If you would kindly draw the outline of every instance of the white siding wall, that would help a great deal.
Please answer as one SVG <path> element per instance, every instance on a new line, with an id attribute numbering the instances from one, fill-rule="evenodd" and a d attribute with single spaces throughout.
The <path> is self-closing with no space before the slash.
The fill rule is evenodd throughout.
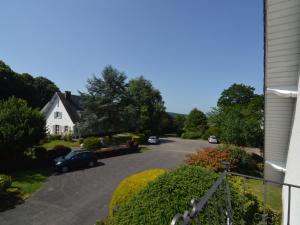
<path id="1" fill-rule="evenodd" d="M 300 51 L 300 0 L 267 0 L 266 35 L 266 65 L 265 84 L 266 88 L 278 87 L 279 86 L 298 85 L 299 73 Z M 265 124 L 265 159 L 269 161 L 277 161 L 286 162 L 289 145 L 291 130 L 292 125 L 296 99 L 279 97 L 273 94 L 266 94 L 265 109 L 266 113 Z M 275 172 L 271 167 L 266 166 L 265 174 L 266 178 L 281 180 L 282 176 L 281 172 Z"/>
<path id="2" fill-rule="evenodd" d="M 52 134 L 56 133 L 54 129 L 53 131 L 54 125 L 60 125 L 61 132 L 63 132 L 64 126 L 68 126 L 70 131 L 74 131 L 73 130 L 74 125 L 65 108 L 60 99 L 57 96 L 55 103 L 54 103 L 46 116 L 46 122 L 47 130 Z M 62 113 L 62 117 L 61 119 L 55 118 L 54 117 L 54 112 L 60 112 Z"/>

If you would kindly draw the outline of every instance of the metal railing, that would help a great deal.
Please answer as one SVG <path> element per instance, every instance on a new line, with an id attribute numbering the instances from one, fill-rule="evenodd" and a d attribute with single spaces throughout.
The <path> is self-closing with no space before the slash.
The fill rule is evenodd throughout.
<path id="1" fill-rule="evenodd" d="M 218 178 L 208 191 L 199 201 L 195 198 L 190 201 L 191 209 L 182 213 L 177 213 L 173 218 L 170 225 L 178 225 L 209 224 L 213 225 L 224 224 L 228 225 L 243 224 L 263 224 L 261 225 L 282 224 L 291 225 L 290 221 L 291 201 L 291 192 L 292 188 L 296 188 L 300 190 L 300 186 L 291 184 L 278 182 L 252 176 L 231 172 L 228 171 L 229 164 L 225 162 L 225 170 Z M 274 215 L 272 216 L 267 206 L 267 184 L 273 184 L 278 186 L 287 187 L 287 204 L 284 221 L 280 222 L 281 218 L 276 218 L 280 221 L 274 219 Z M 254 213 L 254 217 L 250 223 L 245 216 L 242 213 L 246 213 L 245 206 L 246 201 L 245 196 L 247 192 L 246 187 L 247 179 L 262 180 L 263 185 L 262 208 Z M 242 198 L 240 206 L 232 207 L 232 195 L 228 179 L 235 176 L 242 178 L 242 187 L 241 194 Z M 235 210 L 240 212 L 235 214 Z"/>

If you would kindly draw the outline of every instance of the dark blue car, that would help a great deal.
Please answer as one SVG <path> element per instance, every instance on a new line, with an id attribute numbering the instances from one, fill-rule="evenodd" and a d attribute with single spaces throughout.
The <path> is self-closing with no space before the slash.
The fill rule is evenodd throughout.
<path id="1" fill-rule="evenodd" d="M 56 158 L 54 161 L 54 169 L 59 172 L 66 172 L 73 169 L 87 167 L 92 167 L 96 165 L 97 163 L 97 158 L 96 153 L 92 151 L 82 150 L 73 150 L 65 156 L 63 157 Z"/>

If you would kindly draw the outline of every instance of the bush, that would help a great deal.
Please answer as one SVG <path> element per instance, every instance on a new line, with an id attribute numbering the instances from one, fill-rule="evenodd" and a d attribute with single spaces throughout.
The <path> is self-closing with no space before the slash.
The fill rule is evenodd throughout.
<path id="1" fill-rule="evenodd" d="M 4 174 L 0 174 L 0 193 L 2 193 L 6 191 L 6 189 L 10 187 L 12 183 L 12 180 L 10 176 Z"/>
<path id="2" fill-rule="evenodd" d="M 208 147 L 199 150 L 194 153 L 188 154 L 186 156 L 185 162 L 190 165 L 199 166 L 201 166 L 212 170 L 216 172 L 223 171 L 224 171 L 223 161 L 230 161 L 230 156 L 228 152 L 226 151 L 221 151 L 215 148 Z"/>
<path id="3" fill-rule="evenodd" d="M 47 141 L 60 140 L 61 140 L 61 135 L 48 135 L 47 137 Z"/>
<path id="4" fill-rule="evenodd" d="M 215 136 L 219 137 L 220 133 L 220 132 L 219 128 L 215 127 L 209 127 L 204 133 L 201 138 L 207 140 L 209 137 L 210 136 L 214 135 Z"/>
<path id="5" fill-rule="evenodd" d="M 228 152 L 230 156 L 230 160 L 231 170 L 240 172 L 243 171 L 247 171 L 254 170 L 256 167 L 255 162 L 252 158 L 251 155 L 246 152 L 243 148 L 232 145 L 224 145 L 218 147 L 219 150 Z"/>
<path id="6" fill-rule="evenodd" d="M 68 147 L 63 145 L 55 145 L 53 148 L 53 150 L 59 151 L 63 151 L 72 150 Z"/>
<path id="7" fill-rule="evenodd" d="M 68 133 L 63 136 L 63 140 L 71 142 L 73 139 L 72 138 L 72 134 L 70 133 Z"/>
<path id="8" fill-rule="evenodd" d="M 132 175 L 124 179 L 118 186 L 113 193 L 109 208 L 109 215 L 112 216 L 114 211 L 115 211 L 121 207 L 126 203 L 137 193 L 143 188 L 147 185 L 147 184 L 166 172 L 166 170 L 160 169 L 150 169 L 152 170 L 147 170 L 143 172 Z"/>
<path id="9" fill-rule="evenodd" d="M 147 138 L 145 134 L 139 133 L 135 133 L 131 135 L 131 138 L 138 142 L 140 144 L 145 143 L 147 140 Z"/>
<path id="10" fill-rule="evenodd" d="M 169 224 L 175 214 L 190 209 L 190 200 L 193 198 L 200 200 L 207 192 L 214 182 L 216 181 L 218 174 L 204 168 L 192 166 L 182 166 L 176 170 L 166 173 L 158 178 L 154 181 L 150 182 L 148 186 L 139 192 L 127 203 L 111 218 L 108 224 L 127 225 L 138 225 L 142 224 L 146 225 Z M 234 213 L 234 221 L 241 221 L 243 215 L 241 210 L 242 196 L 237 187 L 230 182 L 232 197 L 232 206 Z M 256 198 L 252 195 L 246 199 L 246 204 L 250 204 L 245 215 L 250 216 L 249 224 L 253 224 L 255 210 L 258 209 L 258 204 L 257 200 L 253 201 L 251 198 Z M 213 210 L 210 214 L 213 218 L 215 212 L 212 208 L 208 208 L 208 210 Z"/>
<path id="11" fill-rule="evenodd" d="M 79 144 L 83 144 L 84 140 L 84 138 L 80 138 L 79 140 Z"/>
<path id="12" fill-rule="evenodd" d="M 183 133 L 182 133 L 181 137 L 184 139 L 198 139 L 202 137 L 203 132 L 201 131 L 187 131 Z"/>
<path id="13" fill-rule="evenodd" d="M 85 149 L 92 150 L 97 150 L 101 149 L 102 146 L 99 138 L 97 137 L 87 137 L 89 138 L 85 138 L 83 142 L 83 146 Z"/>

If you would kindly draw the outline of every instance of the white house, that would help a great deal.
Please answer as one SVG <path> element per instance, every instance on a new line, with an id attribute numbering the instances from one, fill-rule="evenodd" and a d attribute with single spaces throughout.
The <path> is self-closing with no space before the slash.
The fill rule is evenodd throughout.
<path id="1" fill-rule="evenodd" d="M 73 95 L 68 90 L 64 93 L 56 92 L 51 99 L 43 108 L 41 111 L 44 115 L 46 119 L 46 127 L 47 133 L 54 135 L 60 135 L 71 134 L 77 136 L 79 135 L 77 127 L 80 119 L 80 114 L 82 110 L 80 102 L 80 96 Z"/>
<path id="2" fill-rule="evenodd" d="M 265 0 L 265 98 L 265 178 L 284 182 L 296 185 L 300 185 L 300 97 L 299 93 L 300 55 L 300 0 Z M 291 205 L 290 210 L 291 219 L 289 224 L 300 224 L 300 190 L 293 188 L 291 192 Z M 283 188 L 284 224 L 287 224 L 287 215 L 288 209 L 287 205 L 288 193 L 286 188 Z"/>

